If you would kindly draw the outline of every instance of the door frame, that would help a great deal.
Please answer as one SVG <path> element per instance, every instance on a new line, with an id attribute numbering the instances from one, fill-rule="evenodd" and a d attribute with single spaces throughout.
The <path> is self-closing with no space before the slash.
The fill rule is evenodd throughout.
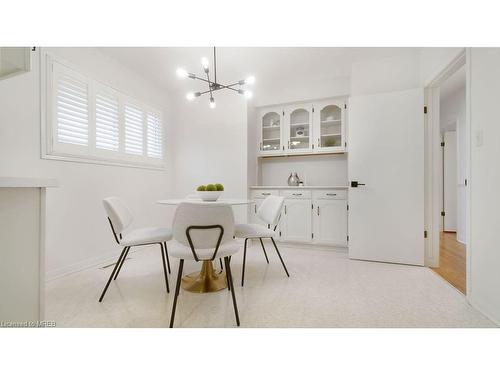
<path id="1" fill-rule="evenodd" d="M 468 184 L 466 191 L 466 231 L 470 234 L 470 150 L 471 146 L 470 127 L 470 52 L 469 48 L 464 48 L 439 72 L 429 82 L 424 88 L 425 98 L 425 104 L 427 111 L 425 119 L 425 226 L 427 233 L 427 238 L 425 242 L 425 265 L 431 267 L 439 266 L 441 205 L 440 198 L 443 188 L 442 173 L 442 157 L 440 127 L 440 86 L 453 74 L 465 65 L 466 75 L 466 120 L 465 131 L 468 135 L 466 147 L 467 151 L 466 160 L 466 173 Z M 470 248 L 466 242 L 466 272 L 467 294 L 469 296 L 470 280 L 469 273 L 470 257 Z"/>

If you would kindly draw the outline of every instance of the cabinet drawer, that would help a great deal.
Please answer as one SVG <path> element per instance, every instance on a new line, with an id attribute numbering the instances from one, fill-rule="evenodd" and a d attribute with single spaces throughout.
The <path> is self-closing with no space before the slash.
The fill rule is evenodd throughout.
<path id="1" fill-rule="evenodd" d="M 252 190 L 251 194 L 251 198 L 254 199 L 263 199 L 271 195 L 279 195 L 277 190 Z"/>
<path id="2" fill-rule="evenodd" d="M 314 191 L 314 199 L 338 199 L 343 200 L 347 199 L 347 191 L 345 190 L 316 190 L 318 191 Z"/>
<path id="3" fill-rule="evenodd" d="M 311 197 L 311 191 L 307 190 L 282 190 L 280 195 L 288 199 L 310 199 Z"/>

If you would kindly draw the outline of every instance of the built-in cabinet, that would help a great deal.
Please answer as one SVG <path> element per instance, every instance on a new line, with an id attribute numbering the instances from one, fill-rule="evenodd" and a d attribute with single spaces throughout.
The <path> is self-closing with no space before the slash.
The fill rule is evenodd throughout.
<path id="1" fill-rule="evenodd" d="M 280 195 L 285 197 L 282 218 L 280 222 L 280 239 L 291 242 L 309 242 L 313 239 L 312 230 L 312 220 L 311 191 L 284 190 Z"/>
<path id="2" fill-rule="evenodd" d="M 252 208 L 250 221 L 259 224 L 265 224 L 257 217 L 257 211 L 265 198 L 270 195 L 284 196 L 284 204 L 277 232 L 277 240 L 284 242 L 291 242 L 343 247 L 347 246 L 347 216 L 348 212 L 347 201 L 347 189 L 322 189 L 306 188 L 296 189 L 284 188 L 271 189 L 251 189 L 250 197 L 257 203 Z"/>
<path id="3" fill-rule="evenodd" d="M 333 99 L 314 102 L 262 108 L 259 115 L 260 121 L 259 130 L 260 134 L 259 151 L 260 156 L 345 152 L 346 150 L 345 123 L 347 103 L 345 98 L 340 99 Z"/>

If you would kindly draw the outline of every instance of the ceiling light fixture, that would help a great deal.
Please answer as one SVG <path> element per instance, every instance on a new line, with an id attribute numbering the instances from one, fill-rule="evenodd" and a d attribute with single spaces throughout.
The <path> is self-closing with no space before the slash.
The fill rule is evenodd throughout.
<path id="1" fill-rule="evenodd" d="M 209 105 L 212 109 L 216 107 L 215 99 L 212 94 L 216 91 L 224 89 L 228 89 L 236 92 L 244 96 L 249 99 L 253 96 L 252 92 L 246 89 L 240 87 L 244 85 L 253 85 L 255 82 L 255 77 L 251 76 L 232 84 L 226 85 L 217 82 L 216 50 L 216 46 L 213 49 L 213 61 L 214 65 L 213 69 L 214 73 L 214 80 L 212 81 L 210 77 L 209 60 L 205 57 L 202 58 L 201 62 L 206 78 L 199 77 L 192 73 L 187 72 L 185 69 L 179 68 L 176 72 L 179 78 L 189 78 L 202 81 L 208 84 L 208 90 L 195 93 L 191 92 L 186 95 L 186 98 L 191 101 L 200 96 L 206 94 L 210 94 Z"/>

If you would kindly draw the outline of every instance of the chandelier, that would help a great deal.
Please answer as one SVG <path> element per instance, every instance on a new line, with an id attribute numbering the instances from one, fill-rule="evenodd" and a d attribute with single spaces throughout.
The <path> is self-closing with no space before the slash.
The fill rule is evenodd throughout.
<path id="1" fill-rule="evenodd" d="M 251 76 L 238 82 L 226 85 L 219 82 L 217 82 L 216 50 L 214 46 L 213 51 L 213 71 L 214 77 L 213 82 L 210 77 L 209 60 L 204 56 L 201 60 L 201 64 L 206 78 L 198 76 L 192 73 L 188 73 L 185 69 L 179 68 L 176 72 L 179 78 L 189 78 L 205 82 L 208 89 L 204 91 L 192 92 L 187 93 L 186 97 L 188 100 L 192 100 L 205 94 L 209 94 L 209 105 L 212 109 L 216 107 L 215 100 L 213 96 L 214 92 L 225 89 L 231 90 L 245 96 L 247 98 L 251 98 L 253 94 L 248 90 L 243 88 L 244 85 L 252 85 L 255 81 L 255 77 Z"/>

